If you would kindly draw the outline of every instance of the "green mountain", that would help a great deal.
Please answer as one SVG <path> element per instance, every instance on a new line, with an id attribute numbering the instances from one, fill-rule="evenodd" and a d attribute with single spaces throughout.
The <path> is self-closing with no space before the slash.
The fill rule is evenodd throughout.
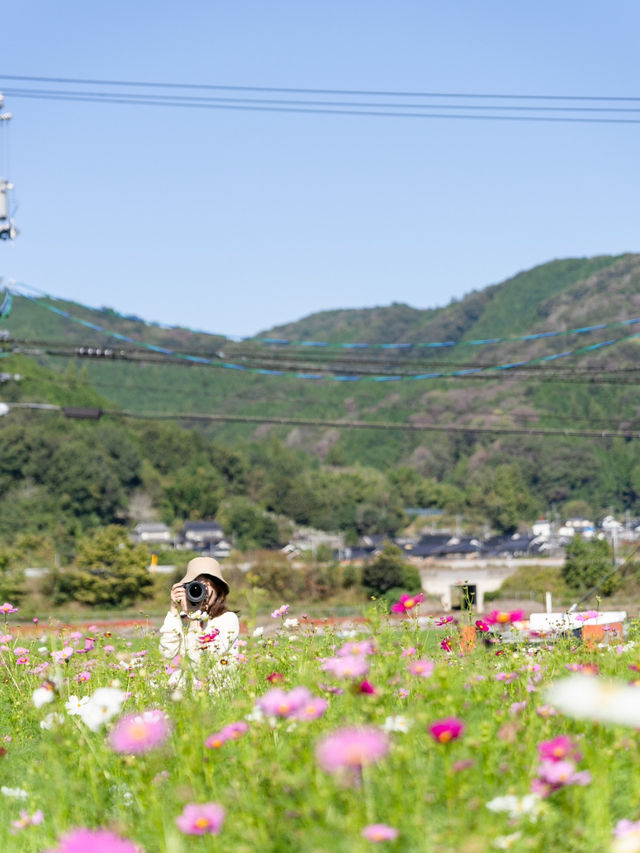
<path id="1" fill-rule="evenodd" d="M 264 447 L 275 438 L 291 454 L 304 461 L 302 470 L 350 471 L 354 465 L 369 466 L 392 478 L 399 468 L 409 484 L 425 478 L 431 491 L 404 489 L 402 501 L 481 503 L 489 499 L 497 468 L 507 468 L 506 492 L 525 493 L 532 499 L 523 515 L 571 500 L 587 501 L 595 512 L 610 506 L 640 512 L 640 453 L 635 440 L 586 438 L 569 434 L 574 430 L 631 429 L 638 426 L 638 408 L 632 391 L 638 357 L 637 325 L 619 325 L 583 334 L 566 334 L 574 328 L 623 322 L 640 314 L 640 254 L 614 257 L 556 260 L 472 293 L 439 309 L 421 310 L 404 305 L 323 312 L 262 332 L 251 341 L 235 342 L 181 328 L 162 328 L 108 309 L 94 310 L 69 302 L 41 300 L 107 332 L 78 324 L 22 297 L 15 297 L 11 313 L 0 325 L 12 338 L 4 345 L 15 354 L 3 359 L 3 370 L 22 374 L 22 381 L 0 385 L 3 400 L 84 404 L 165 417 L 176 415 L 224 448 Z M 105 332 L 197 357 L 212 358 L 210 366 L 133 346 Z M 383 344 L 457 342 L 459 346 L 393 348 L 340 348 L 337 343 Z M 216 414 L 239 420 L 220 423 L 196 422 L 189 414 Z M 383 422 L 385 429 L 350 429 L 339 422 Z M 463 376 L 417 379 L 411 376 L 464 370 L 477 371 Z M 470 341 L 538 335 L 530 339 L 475 345 Z M 268 423 L 278 418 L 320 422 L 312 425 Z M 121 358 L 95 357 L 95 350 L 107 347 Z M 392 424 L 429 427 L 422 432 L 390 428 Z M 572 356 L 529 364 L 538 360 L 576 349 Z M 527 362 L 518 369 L 492 370 L 496 365 Z M 538 435 L 533 430 L 567 430 L 567 435 Z M 317 380 L 296 378 L 293 373 L 324 374 Z M 93 355 L 76 356 L 76 346 L 94 349 Z M 287 338 L 289 345 L 264 343 L 264 339 Z M 335 375 L 361 377 L 360 381 L 335 381 Z M 334 345 L 322 347 L 300 345 L 311 340 Z M 386 376 L 403 376 L 402 381 L 379 381 Z M 539 336 L 551 331 L 563 332 L 559 337 Z M 584 348 L 616 340 L 599 349 Z"/>

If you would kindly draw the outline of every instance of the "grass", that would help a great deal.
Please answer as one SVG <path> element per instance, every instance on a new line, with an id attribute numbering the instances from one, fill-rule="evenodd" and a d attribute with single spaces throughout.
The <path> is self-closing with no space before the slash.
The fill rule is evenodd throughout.
<path id="1" fill-rule="evenodd" d="M 636 661 L 636 648 L 587 648 L 573 639 L 552 644 L 477 645 L 463 655 L 455 622 L 439 627 L 409 618 L 392 620 L 373 605 L 348 636 L 341 625 L 319 627 L 302 619 L 296 628 L 274 619 L 275 635 L 243 638 L 242 657 L 231 688 L 218 693 L 193 689 L 190 678 L 181 699 L 172 694 L 154 630 L 141 628 L 125 635 L 94 630 L 95 648 L 56 666 L 50 653 L 69 644 L 82 651 L 86 636 L 41 626 L 41 636 L 19 641 L 28 650 L 29 664 L 17 664 L 16 639 L 4 641 L 0 711 L 2 785 L 27 791 L 25 801 L 0 795 L 0 850 L 28 853 L 55 848 L 59 838 L 74 827 L 103 827 L 137 843 L 148 853 L 192 853 L 196 851 L 364 853 L 376 845 L 360 835 L 365 826 L 382 822 L 398 830 L 398 838 L 381 846 L 395 853 L 478 853 L 492 849 L 497 839 L 517 833 L 512 850 L 608 851 L 614 825 L 620 818 L 640 819 L 637 730 L 539 714 L 546 684 L 567 674 L 566 664 L 596 663 L 604 674 L 628 679 L 627 665 Z M 90 696 L 96 688 L 117 684 L 129 694 L 120 714 L 161 708 L 171 722 L 171 735 L 159 746 L 137 755 L 117 753 L 111 748 L 107 732 L 117 719 L 95 732 L 64 708 L 69 695 Z M 485 808 L 488 801 L 508 793 L 527 795 L 538 768 L 538 744 L 562 733 L 571 735 L 583 756 L 578 766 L 593 775 L 590 786 L 566 786 L 542 800 L 539 818 L 514 820 Z M 320 768 L 315 751 L 322 738 L 347 726 L 382 728 L 400 714 L 409 731 L 390 731 L 387 755 L 352 774 L 335 775 Z M 281 689 L 306 686 L 313 696 L 327 698 L 328 708 L 318 719 L 255 719 L 255 702 L 273 687 L 266 678 L 275 672 L 282 676 Z M 367 677 L 375 692 L 360 692 L 358 680 L 339 679 L 322 669 L 322 662 L 348 642 L 368 639 L 375 648 Z M 219 802 L 227 812 L 220 835 L 188 836 L 179 831 L 175 820 L 187 803 Z M 428 731 L 433 721 L 453 715 L 465 721 L 463 736 L 448 743 L 437 742 Z M 248 732 L 216 749 L 205 748 L 207 736 L 249 716 Z M 48 678 L 59 684 L 50 703 L 36 709 L 31 695 Z M 21 810 L 44 812 L 42 824 L 10 831 Z M 417 658 L 436 663 L 430 678 L 411 675 L 406 667 Z M 62 717 L 50 730 L 39 725 L 53 711 Z M 451 654 L 439 647 L 444 636 L 451 637 Z M 525 702 L 519 714 L 511 711 L 514 702 Z M 91 680 L 76 680 L 85 671 Z"/>

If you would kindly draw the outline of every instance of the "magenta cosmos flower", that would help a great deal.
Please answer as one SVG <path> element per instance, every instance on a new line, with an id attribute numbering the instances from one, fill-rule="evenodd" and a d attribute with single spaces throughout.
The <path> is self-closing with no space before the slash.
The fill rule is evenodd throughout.
<path id="1" fill-rule="evenodd" d="M 371 727 L 347 728 L 338 730 L 320 741 L 316 746 L 316 758 L 321 767 L 328 772 L 336 773 L 346 769 L 358 769 L 365 765 L 374 763 L 386 755 L 390 746 L 385 734 L 378 729 Z"/>
<path id="2" fill-rule="evenodd" d="M 176 818 L 176 824 L 183 833 L 193 835 L 218 834 L 221 830 L 225 815 L 225 809 L 218 803 L 211 802 L 202 804 L 189 804 L 184 807 L 182 814 Z"/>
<path id="3" fill-rule="evenodd" d="M 161 744 L 169 734 L 170 726 L 168 718 L 162 710 L 154 709 L 138 714 L 127 715 L 118 721 L 109 735 L 109 740 L 112 747 L 116 752 L 134 754 L 144 752 Z"/>
<path id="4" fill-rule="evenodd" d="M 82 828 L 72 832 L 61 839 L 59 846 L 45 853 L 90 853 L 127 853 L 142 853 L 142 849 L 135 845 L 130 841 L 122 838 L 109 831 L 101 829 L 93 830 Z"/>
<path id="5" fill-rule="evenodd" d="M 398 830 L 385 824 L 372 824 L 367 826 L 362 830 L 361 835 L 367 840 L 374 842 L 380 842 L 394 840 L 398 835 Z"/>
<path id="6" fill-rule="evenodd" d="M 571 738 L 565 735 L 560 735 L 548 741 L 541 742 L 538 746 L 539 757 L 543 761 L 549 761 L 558 762 L 566 759 L 581 760 L 581 756 L 575 744 Z"/>
<path id="7" fill-rule="evenodd" d="M 519 622 L 525 620 L 526 616 L 525 612 L 521 610 L 509 611 L 501 611 L 495 610 L 488 615 L 484 621 L 490 625 L 499 624 L 511 624 L 515 622 Z"/>
<path id="8" fill-rule="evenodd" d="M 453 717 L 448 717 L 435 722 L 428 728 L 434 739 L 441 743 L 447 743 L 460 737 L 465 730 L 465 726 L 464 722 L 457 718 Z"/>
<path id="9" fill-rule="evenodd" d="M 409 595 L 403 594 L 398 601 L 391 606 L 391 611 L 397 613 L 404 613 L 408 612 L 417 606 L 424 600 L 424 596 L 421 592 L 415 595 Z"/>

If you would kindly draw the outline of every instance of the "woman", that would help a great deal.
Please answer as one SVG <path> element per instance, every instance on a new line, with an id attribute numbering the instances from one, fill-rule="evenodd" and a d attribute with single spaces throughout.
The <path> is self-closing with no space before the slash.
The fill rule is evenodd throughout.
<path id="1" fill-rule="evenodd" d="M 186 575 L 171 588 L 171 605 L 160 631 L 160 653 L 167 658 L 174 659 L 179 656 L 182 667 L 178 666 L 171 674 L 169 684 L 175 687 L 184 683 L 181 669 L 190 668 L 196 678 L 209 680 L 214 690 L 226 682 L 231 671 L 237 663 L 239 626 L 237 615 L 226 607 L 226 599 L 230 588 L 222 576 L 219 562 L 209 557 L 196 557 L 188 563 Z M 186 585 L 196 580 L 205 590 L 205 597 L 195 605 L 188 600 Z"/>

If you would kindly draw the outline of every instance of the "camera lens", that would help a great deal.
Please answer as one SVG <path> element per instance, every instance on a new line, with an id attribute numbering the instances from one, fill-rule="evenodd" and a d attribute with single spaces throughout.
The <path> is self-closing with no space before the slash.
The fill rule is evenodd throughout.
<path id="1" fill-rule="evenodd" d="M 185 585 L 187 599 L 190 604 L 198 604 L 205 600 L 207 596 L 207 589 L 204 584 L 198 581 L 193 581 Z"/>

